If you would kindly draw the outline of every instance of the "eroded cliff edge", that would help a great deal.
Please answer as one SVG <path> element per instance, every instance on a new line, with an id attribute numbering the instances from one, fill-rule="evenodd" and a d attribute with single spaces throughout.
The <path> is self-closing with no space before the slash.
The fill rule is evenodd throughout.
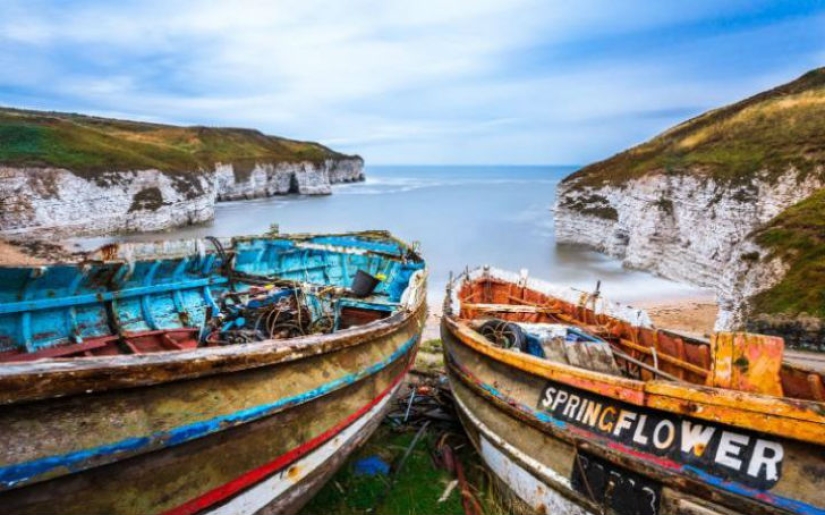
<path id="1" fill-rule="evenodd" d="M 825 70 L 819 68 L 793 82 L 687 121 L 639 146 L 578 171 L 560 183 L 555 211 L 556 237 L 560 243 L 584 244 L 623 260 L 627 267 L 647 270 L 678 281 L 715 288 L 721 307 L 716 329 L 747 329 L 785 336 L 790 345 L 825 350 L 825 170 Z"/>
<path id="2" fill-rule="evenodd" d="M 295 141 L 266 135 L 254 130 L 170 126 L 66 114 L 0 109 L 0 235 L 16 238 L 43 238 L 158 230 L 206 221 L 213 217 L 215 202 L 294 193 L 313 195 L 331 194 L 333 184 L 364 180 L 363 161 L 360 157 L 341 154 L 316 143 Z"/>

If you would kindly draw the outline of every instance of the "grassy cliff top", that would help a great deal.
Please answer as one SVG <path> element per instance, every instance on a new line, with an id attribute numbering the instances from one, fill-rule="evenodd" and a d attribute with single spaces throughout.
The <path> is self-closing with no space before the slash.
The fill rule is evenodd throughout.
<path id="1" fill-rule="evenodd" d="M 802 312 L 825 319 L 825 189 L 818 192 L 784 211 L 755 234 L 755 241 L 790 265 L 788 272 L 777 285 L 757 295 L 753 300 L 753 308 L 758 313 L 798 315 Z"/>
<path id="2" fill-rule="evenodd" d="M 648 141 L 605 160 L 586 166 L 569 177 L 565 181 L 576 179 L 579 186 L 599 186 L 603 184 L 620 184 L 630 179 L 653 173 L 700 174 L 728 183 L 746 183 L 756 172 L 766 171 L 769 177 L 776 177 L 792 166 L 806 174 L 825 164 L 825 68 L 818 68 L 789 83 L 756 95 L 734 104 L 702 114 L 668 130 Z"/>
<path id="3" fill-rule="evenodd" d="M 249 129 L 175 126 L 111 119 L 64 113 L 31 111 L 0 108 L 0 165 L 23 167 L 55 167 L 68 169 L 80 175 L 94 175 L 100 172 L 145 169 L 158 169 L 165 172 L 186 172 L 212 168 L 217 162 L 234 164 L 236 168 L 251 169 L 256 162 L 318 162 L 328 159 L 340 159 L 348 157 L 317 143 L 296 141 L 268 135 Z"/>

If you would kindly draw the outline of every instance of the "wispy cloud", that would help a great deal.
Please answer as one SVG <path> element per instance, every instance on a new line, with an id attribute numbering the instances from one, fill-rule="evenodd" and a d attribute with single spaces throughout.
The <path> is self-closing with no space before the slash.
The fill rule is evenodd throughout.
<path id="1" fill-rule="evenodd" d="M 0 103 L 170 122 L 257 127 L 270 133 L 325 142 L 345 151 L 362 153 L 370 162 L 586 162 L 643 139 L 686 116 L 794 76 L 822 62 L 825 15 L 809 5 L 778 8 L 775 2 L 716 1 L 666 2 L 587 0 L 567 4 L 543 0 L 297 1 L 200 2 L 181 0 L 134 2 L 4 1 L 0 8 Z"/>

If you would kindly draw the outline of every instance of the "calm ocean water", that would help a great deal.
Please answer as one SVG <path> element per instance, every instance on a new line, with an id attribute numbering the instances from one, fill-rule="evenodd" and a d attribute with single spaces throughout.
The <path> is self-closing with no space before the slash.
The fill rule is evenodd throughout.
<path id="1" fill-rule="evenodd" d="M 271 223 L 278 223 L 282 232 L 331 232 L 385 228 L 407 241 L 419 241 L 431 269 L 430 302 L 439 302 L 450 271 L 458 272 L 469 266 L 488 264 L 514 270 L 527 268 L 532 276 L 591 290 L 600 279 L 603 293 L 614 300 L 629 301 L 662 297 L 666 298 L 695 295 L 698 290 L 640 272 L 623 269 L 619 262 L 585 249 L 555 245 L 552 211 L 557 182 L 576 168 L 553 166 L 367 166 L 367 182 L 335 186 L 333 195 L 324 197 L 288 196 L 218 204 L 214 222 L 163 233 L 162 237 L 225 236 L 255 234 L 267 231 Z M 122 240 L 149 240 L 158 238 L 157 234 L 142 234 L 118 238 Z"/>

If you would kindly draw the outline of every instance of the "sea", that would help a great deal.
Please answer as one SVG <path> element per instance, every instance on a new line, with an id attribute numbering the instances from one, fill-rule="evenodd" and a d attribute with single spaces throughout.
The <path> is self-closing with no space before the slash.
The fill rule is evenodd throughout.
<path id="1" fill-rule="evenodd" d="M 620 261 L 582 247 L 557 244 L 554 235 L 553 208 L 556 187 L 563 178 L 577 169 L 572 166 L 385 166 L 367 166 L 365 182 L 335 185 L 330 196 L 291 195 L 217 204 L 213 222 L 161 232 L 88 239 L 78 242 L 85 248 L 113 241 L 143 241 L 157 239 L 261 234 L 276 223 L 282 233 L 331 232 L 384 229 L 409 242 L 417 241 L 430 269 L 429 298 L 432 305 L 439 305 L 450 273 L 458 274 L 466 268 L 487 265 L 517 271 L 527 268 L 529 275 L 592 292 L 600 280 L 602 294 L 609 299 L 625 302 L 686 298 L 707 295 L 707 291 L 659 278 L 647 273 L 624 268 Z"/>

